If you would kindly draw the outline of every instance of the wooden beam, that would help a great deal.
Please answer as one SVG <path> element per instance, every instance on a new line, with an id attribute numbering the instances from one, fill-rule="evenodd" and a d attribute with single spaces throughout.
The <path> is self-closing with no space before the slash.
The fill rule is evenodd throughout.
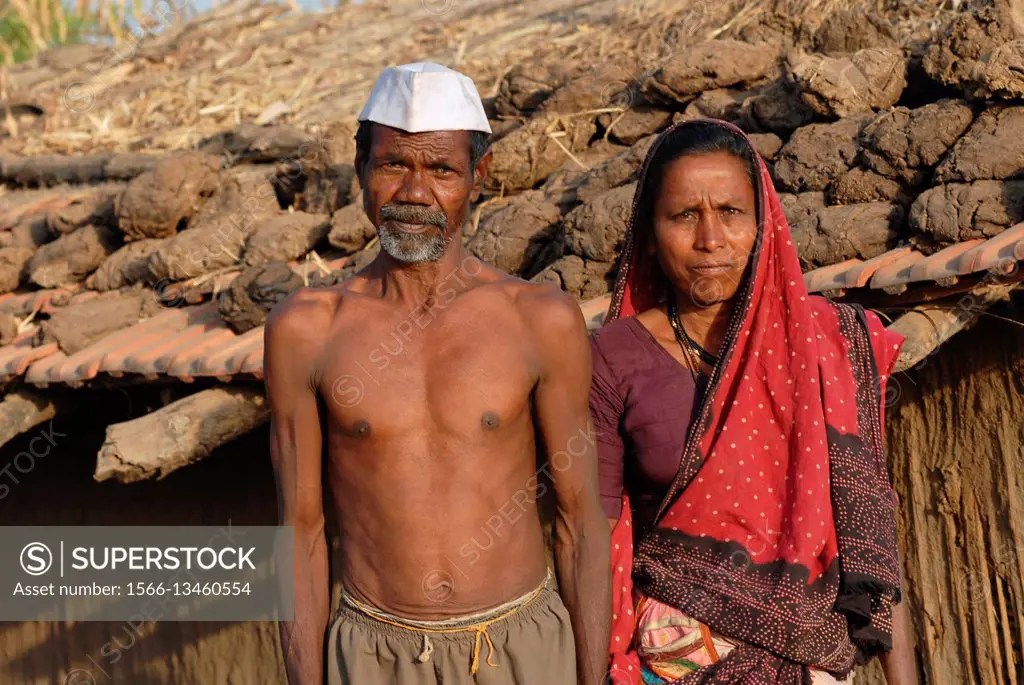
<path id="1" fill-rule="evenodd" d="M 28 431 L 38 425 L 55 417 L 57 407 L 52 399 L 36 393 L 25 391 L 20 391 L 5 395 L 0 403 L 0 447 L 17 436 Z"/>
<path id="2" fill-rule="evenodd" d="M 985 284 L 948 303 L 922 305 L 906 313 L 889 326 L 889 330 L 902 334 L 906 339 L 893 371 L 903 371 L 915 366 L 956 333 L 970 325 L 995 302 L 1006 298 L 1013 289 L 1019 286 L 1020 282 Z"/>
<path id="3" fill-rule="evenodd" d="M 162 478 L 178 469 L 205 458 L 216 448 L 255 428 L 269 419 L 269 408 L 261 390 L 256 388 L 227 386 L 205 390 L 181 399 L 145 416 L 107 427 L 105 440 L 98 455 L 94 479 L 98 481 L 113 479 L 126 483 L 152 478 Z"/>

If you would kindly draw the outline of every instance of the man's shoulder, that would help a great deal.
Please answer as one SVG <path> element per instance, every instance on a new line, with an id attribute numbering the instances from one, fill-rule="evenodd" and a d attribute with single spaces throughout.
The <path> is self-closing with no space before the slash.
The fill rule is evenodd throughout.
<path id="1" fill-rule="evenodd" d="M 338 311 L 344 298 L 343 290 L 339 287 L 325 288 L 315 288 L 303 287 L 291 293 L 273 308 L 268 317 L 265 330 L 265 339 L 293 343 L 312 342 L 326 335 L 330 329 L 330 323 Z"/>
<path id="2" fill-rule="evenodd" d="M 523 281 L 516 285 L 513 295 L 517 310 L 537 336 L 546 338 L 577 334 L 586 335 L 585 321 L 576 299 L 551 282 L 539 283 Z"/>

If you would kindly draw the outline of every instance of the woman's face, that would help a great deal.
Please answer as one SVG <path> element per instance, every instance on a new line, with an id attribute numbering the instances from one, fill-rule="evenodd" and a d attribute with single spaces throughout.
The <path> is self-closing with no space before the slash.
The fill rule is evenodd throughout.
<path id="1" fill-rule="evenodd" d="M 742 280 L 756 236 L 757 226 L 755 191 L 745 162 L 726 151 L 685 155 L 670 162 L 665 169 L 660 193 L 654 206 L 654 249 L 663 271 L 680 296 L 690 298 L 696 305 L 705 307 L 729 300 L 734 296 Z"/>

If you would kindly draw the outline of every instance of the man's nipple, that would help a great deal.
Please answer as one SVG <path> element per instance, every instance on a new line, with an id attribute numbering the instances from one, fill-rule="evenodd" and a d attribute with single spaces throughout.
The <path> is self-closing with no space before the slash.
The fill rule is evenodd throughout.
<path id="1" fill-rule="evenodd" d="M 487 411 L 482 415 L 481 422 L 482 427 L 486 430 L 493 430 L 499 427 L 499 417 L 494 411 Z"/>

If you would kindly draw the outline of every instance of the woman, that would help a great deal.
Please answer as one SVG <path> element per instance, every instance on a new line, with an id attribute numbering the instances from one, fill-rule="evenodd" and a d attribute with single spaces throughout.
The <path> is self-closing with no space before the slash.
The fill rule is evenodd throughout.
<path id="1" fill-rule="evenodd" d="M 679 124 L 662 134 L 649 151 L 637 187 L 622 263 L 606 324 L 593 338 L 594 374 L 591 407 L 599 442 L 602 497 L 613 528 L 614 603 L 611 680 L 616 683 L 834 683 L 872 656 L 884 652 L 889 683 L 914 683 L 914 667 L 907 644 L 892 651 L 893 608 L 900 596 L 894 496 L 886 472 L 881 433 L 884 385 L 903 339 L 887 331 L 874 314 L 807 295 L 786 220 L 766 169 L 741 131 L 723 122 L 698 121 Z"/>

